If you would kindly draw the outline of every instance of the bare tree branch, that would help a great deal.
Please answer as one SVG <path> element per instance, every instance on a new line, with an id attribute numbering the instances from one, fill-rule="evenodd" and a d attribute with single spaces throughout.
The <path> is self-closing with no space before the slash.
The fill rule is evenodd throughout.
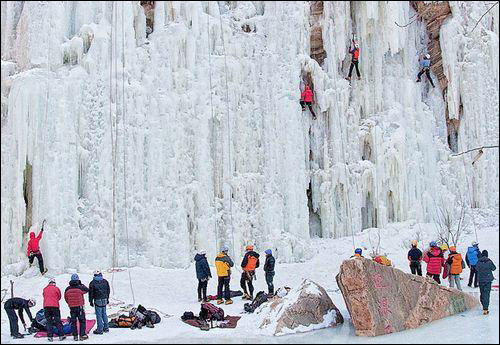
<path id="1" fill-rule="evenodd" d="M 470 152 L 478 150 L 480 150 L 488 148 L 497 148 L 500 146 L 498 145 L 492 145 L 488 146 L 484 146 L 476 148 L 470 149 L 466 151 L 458 153 L 451 154 L 451 156 L 457 156 Z"/>
<path id="2" fill-rule="evenodd" d="M 499 2 L 498 1 L 492 5 L 480 18 L 477 22 L 474 27 L 467 35 L 467 36 L 471 34 L 475 29 L 484 16 L 495 6 L 498 5 Z"/>

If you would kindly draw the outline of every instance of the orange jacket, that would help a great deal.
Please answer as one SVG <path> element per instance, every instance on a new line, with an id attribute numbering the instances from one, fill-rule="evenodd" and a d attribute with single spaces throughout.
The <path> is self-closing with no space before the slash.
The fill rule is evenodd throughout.
<path id="1" fill-rule="evenodd" d="M 463 261 L 461 255 L 461 254 L 455 252 L 451 252 L 448 258 L 447 263 L 450 264 L 450 272 L 448 273 L 455 275 L 460 274 L 463 270 Z"/>

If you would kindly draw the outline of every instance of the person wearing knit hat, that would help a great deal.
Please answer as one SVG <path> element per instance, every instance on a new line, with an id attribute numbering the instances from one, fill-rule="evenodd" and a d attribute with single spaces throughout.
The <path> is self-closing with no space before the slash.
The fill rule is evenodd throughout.
<path id="1" fill-rule="evenodd" d="M 50 278 L 47 286 L 43 290 L 43 304 L 45 317 L 47 321 L 47 332 L 48 340 L 53 341 L 54 325 L 58 331 L 60 341 L 63 340 L 67 337 L 64 336 L 63 327 L 61 319 L 60 307 L 59 302 L 62 296 L 60 289 L 56 286 L 56 282 L 54 278 Z"/>
<path id="2" fill-rule="evenodd" d="M 69 285 L 65 290 L 64 297 L 70 309 L 70 321 L 71 323 L 73 336 L 75 341 L 78 340 L 77 324 L 77 318 L 80 326 L 80 340 L 84 340 L 88 339 L 88 335 L 86 335 L 86 321 L 84 307 L 85 301 L 84 294 L 89 292 L 89 290 L 86 286 L 82 284 L 77 273 L 73 273 L 70 280 Z"/>
<path id="3" fill-rule="evenodd" d="M 496 267 L 491 259 L 488 258 L 488 250 L 483 250 L 479 259 L 476 265 L 476 268 L 479 285 L 480 293 L 480 300 L 483 307 L 483 315 L 489 315 L 489 309 L 490 295 L 492 282 L 494 279 L 492 272 L 496 270 Z"/>
<path id="4" fill-rule="evenodd" d="M 198 283 L 198 302 L 208 302 L 207 295 L 207 291 L 208 279 L 212 278 L 210 268 L 206 256 L 206 250 L 202 250 L 194 256 L 195 266 Z"/>
<path id="5" fill-rule="evenodd" d="M 445 265 L 448 265 L 448 270 L 449 274 L 448 277 L 449 281 L 449 285 L 452 289 L 456 285 L 458 290 L 462 290 L 460 283 L 460 275 L 465 267 L 465 264 L 460 253 L 457 253 L 455 245 L 449 247 L 450 252 L 447 260 Z"/>
<path id="6" fill-rule="evenodd" d="M 268 294 L 273 295 L 274 293 L 274 288 L 273 281 L 275 273 L 275 259 L 272 254 L 272 250 L 270 249 L 265 250 L 266 258 L 264 266 L 265 276 L 266 282 L 268 286 Z"/>

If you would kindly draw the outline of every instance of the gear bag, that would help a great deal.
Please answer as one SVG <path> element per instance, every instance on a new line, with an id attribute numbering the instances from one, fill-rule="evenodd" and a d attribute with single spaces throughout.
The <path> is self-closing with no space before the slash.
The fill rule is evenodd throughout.
<path id="1" fill-rule="evenodd" d="M 253 271 L 256 269 L 256 265 L 258 260 L 257 258 L 251 255 L 248 256 L 248 261 L 246 267 L 245 265 L 244 271 Z"/>
<path id="2" fill-rule="evenodd" d="M 225 316 L 224 313 L 223 309 L 216 306 L 210 303 L 202 303 L 201 305 L 201 309 L 199 314 L 199 318 L 203 320 L 210 320 L 223 321 Z"/>
<path id="3" fill-rule="evenodd" d="M 249 313 L 253 313 L 259 306 L 268 301 L 268 297 L 266 293 L 263 291 L 259 291 L 253 301 L 250 303 L 245 303 L 244 308 L 245 311 Z"/>

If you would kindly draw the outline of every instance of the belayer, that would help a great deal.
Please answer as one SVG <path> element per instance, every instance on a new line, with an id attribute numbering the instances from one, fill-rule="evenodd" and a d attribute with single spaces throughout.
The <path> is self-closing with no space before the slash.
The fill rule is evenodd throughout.
<path id="1" fill-rule="evenodd" d="M 51 278 L 48 285 L 43 289 L 43 301 L 44 312 L 47 323 L 46 327 L 47 329 L 48 340 L 52 342 L 53 341 L 54 325 L 57 330 L 61 341 L 66 338 L 63 331 L 63 327 L 61 319 L 60 307 L 59 302 L 62 296 L 60 289 L 56 286 L 56 282 L 54 278 Z"/>
<path id="2" fill-rule="evenodd" d="M 218 277 L 217 300 L 217 304 L 223 304 L 223 289 L 224 291 L 224 297 L 226 300 L 225 304 L 231 304 L 233 303 L 230 297 L 230 284 L 231 272 L 230 268 L 234 266 L 233 262 L 227 253 L 229 249 L 227 246 L 222 246 L 221 251 L 216 257 L 215 262 Z"/>
<path id="3" fill-rule="evenodd" d="M 430 72 L 430 67 L 431 63 L 429 54 L 426 54 L 420 61 L 420 65 L 421 69 L 417 76 L 417 78 L 416 82 L 420 82 L 421 80 L 421 76 L 425 73 L 427 77 L 427 78 L 434 89 L 435 86 L 431 77 Z"/>
<path id="4" fill-rule="evenodd" d="M 44 268 L 44 264 L 42 255 L 40 249 L 39 242 L 42 237 L 44 229 L 44 225 L 45 219 L 42 223 L 42 227 L 37 237 L 34 232 L 30 232 L 30 239 L 28 242 L 27 251 L 27 255 L 29 259 L 29 265 L 32 265 L 35 257 L 37 258 L 39 266 L 40 271 L 42 275 L 48 271 Z"/>
<path id="5" fill-rule="evenodd" d="M 360 81 L 361 77 L 358 65 L 359 63 L 359 55 L 360 53 L 359 44 L 354 41 L 354 38 L 352 41 L 353 46 L 350 46 L 349 50 L 349 54 L 351 54 L 351 63 L 350 65 L 348 77 L 346 79 L 350 81 L 351 79 L 353 68 L 355 67 L 358 79 Z"/>
<path id="6" fill-rule="evenodd" d="M 313 119 L 316 119 L 316 116 L 312 108 L 313 99 L 314 95 L 312 90 L 310 88 L 309 84 L 306 84 L 304 90 L 301 94 L 301 98 L 300 103 L 302 108 L 302 112 L 306 110 L 306 105 L 307 105 L 313 117 Z"/>
<path id="7" fill-rule="evenodd" d="M 26 311 L 31 323 L 33 322 L 33 318 L 29 308 L 30 308 L 36 305 L 35 299 L 31 298 L 28 300 L 21 298 L 16 297 L 8 299 L 5 303 L 4 308 L 8 316 L 10 327 L 10 333 L 13 338 L 18 339 L 25 337 L 19 333 L 18 322 L 18 318 L 14 310 L 18 310 L 19 318 L 22 323 L 24 328 L 26 329 L 26 323 L 23 316 L 23 311 Z"/>
<path id="8" fill-rule="evenodd" d="M 255 277 L 255 269 L 259 267 L 259 254 L 252 250 L 254 249 L 252 245 L 247 245 L 245 249 L 246 251 L 242 261 L 241 266 L 243 270 L 240 281 L 240 285 L 244 292 L 243 299 L 253 300 L 253 295 L 254 289 L 252 281 Z M 248 286 L 248 292 L 247 289 L 247 284 Z"/>

